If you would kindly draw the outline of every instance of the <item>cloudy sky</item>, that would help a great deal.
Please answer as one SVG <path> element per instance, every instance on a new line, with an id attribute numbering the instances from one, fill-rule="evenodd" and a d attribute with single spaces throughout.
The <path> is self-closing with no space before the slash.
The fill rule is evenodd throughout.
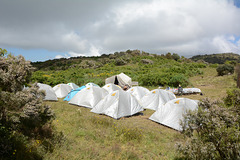
<path id="1" fill-rule="evenodd" d="M 0 48 L 4 48 L 15 55 L 22 54 L 27 60 L 36 61 L 42 61 L 56 58 L 78 56 L 94 56 L 122 51 L 138 49 L 144 51 L 152 53 L 161 54 L 169 52 L 188 57 L 199 54 L 207 54 L 228 52 L 232 52 L 240 54 L 240 0 L 67 0 L 0 0 Z"/>

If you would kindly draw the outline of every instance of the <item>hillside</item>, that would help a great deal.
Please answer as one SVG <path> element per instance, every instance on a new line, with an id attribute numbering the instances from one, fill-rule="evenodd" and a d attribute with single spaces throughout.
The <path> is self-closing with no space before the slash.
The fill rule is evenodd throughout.
<path id="1" fill-rule="evenodd" d="M 229 53 L 222 53 L 220 54 L 201 55 L 198 55 L 194 56 L 191 58 L 190 59 L 194 61 L 203 61 L 214 64 L 216 63 L 219 64 L 223 64 L 227 61 L 232 61 L 236 63 L 240 63 L 240 56 L 239 54 Z"/>
<path id="2" fill-rule="evenodd" d="M 129 50 L 125 52 L 117 52 L 113 54 L 107 55 L 103 55 L 100 57 L 82 57 L 67 59 L 51 60 L 44 62 L 40 62 L 32 63 L 35 68 L 37 68 L 32 77 L 32 82 L 36 81 L 42 83 L 48 84 L 52 86 L 56 85 L 60 83 L 65 83 L 74 82 L 80 86 L 85 84 L 89 82 L 93 82 L 101 86 L 105 85 L 105 79 L 109 77 L 123 72 L 132 78 L 133 81 L 138 81 L 139 85 L 146 86 L 168 86 L 177 87 L 181 83 L 183 87 L 190 85 L 188 78 L 196 75 L 200 75 L 203 73 L 199 69 L 206 67 L 206 64 L 193 62 L 186 58 L 182 58 L 178 55 L 169 53 L 165 55 L 161 55 L 151 54 L 145 52 L 141 52 L 137 50 L 131 51 Z"/>

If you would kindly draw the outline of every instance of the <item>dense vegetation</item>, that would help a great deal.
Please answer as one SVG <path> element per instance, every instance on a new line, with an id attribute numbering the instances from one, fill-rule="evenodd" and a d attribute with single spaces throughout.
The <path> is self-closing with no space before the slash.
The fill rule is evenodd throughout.
<path id="1" fill-rule="evenodd" d="M 56 60 L 51 60 L 44 62 L 40 62 L 32 63 L 36 68 L 41 69 L 33 73 L 32 81 L 37 81 L 41 83 L 45 83 L 52 86 L 56 85 L 60 83 L 64 83 L 73 82 L 79 85 L 83 85 L 89 82 L 93 82 L 101 86 L 105 84 L 105 79 L 109 77 L 123 72 L 132 78 L 133 81 L 138 81 L 139 85 L 146 86 L 168 86 L 177 87 L 180 83 L 184 87 L 190 85 L 188 78 L 192 76 L 202 74 L 200 68 L 206 67 L 206 64 L 192 62 L 184 57 L 180 58 L 180 56 L 176 54 L 167 53 L 166 55 L 160 55 L 150 54 L 145 52 L 141 52 L 137 50 L 133 51 L 129 50 L 125 52 L 117 52 L 113 54 L 107 55 L 103 55 L 100 57 L 87 57 L 73 58 L 68 60 L 64 59 Z"/>
<path id="2" fill-rule="evenodd" d="M 219 76 L 221 76 L 229 74 L 233 74 L 234 72 L 234 66 L 230 64 L 222 64 L 224 65 L 220 65 L 216 68 L 216 72 L 217 71 Z"/>
<path id="3" fill-rule="evenodd" d="M 29 83 L 31 75 L 33 69 L 29 62 L 25 60 L 23 56 L 15 57 L 7 54 L 6 50 L 1 49 L 0 60 L 0 159 L 42 159 L 42 157 L 47 151 L 51 151 L 53 149 L 56 138 L 54 137 L 58 134 L 54 134 L 54 130 L 52 128 L 51 123 L 54 117 L 54 114 L 50 106 L 43 104 L 43 97 L 46 95 L 41 91 L 34 85 L 27 90 L 23 90 L 23 85 Z"/>
<path id="4" fill-rule="evenodd" d="M 204 55 L 200 55 L 194 56 L 191 58 L 190 59 L 194 61 L 202 61 L 213 64 L 223 64 L 227 62 L 228 61 L 230 61 L 232 63 L 240 63 L 240 56 L 239 54 L 229 53 L 222 53 L 220 54 L 214 54 Z"/>
<path id="5" fill-rule="evenodd" d="M 183 159 L 202 159 L 200 160 L 209 159 L 220 159 L 224 160 L 229 159 L 240 159 L 240 89 L 232 89 L 227 92 L 227 96 L 224 100 L 224 102 L 220 101 L 211 101 L 208 99 L 203 100 L 199 105 L 198 112 L 191 112 L 186 116 L 189 126 L 183 133 L 188 137 L 186 142 L 184 144 L 180 144 L 178 149 L 182 154 Z"/>

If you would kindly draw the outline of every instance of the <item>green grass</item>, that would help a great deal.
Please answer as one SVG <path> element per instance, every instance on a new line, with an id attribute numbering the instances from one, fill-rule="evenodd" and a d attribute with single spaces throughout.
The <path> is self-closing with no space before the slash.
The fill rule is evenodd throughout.
<path id="1" fill-rule="evenodd" d="M 149 117 L 154 111 L 147 110 L 143 111 L 143 115 L 139 115 L 126 118 L 122 118 L 118 120 L 113 119 L 107 116 L 95 114 L 90 112 L 90 109 L 71 105 L 61 100 L 58 102 L 45 102 L 50 105 L 51 105 L 56 114 L 56 118 L 53 123 L 57 131 L 62 131 L 66 138 L 66 140 L 62 146 L 56 148 L 53 153 L 50 153 L 46 155 L 45 159 L 153 159 L 157 158 L 164 159 L 173 159 L 176 155 L 174 148 L 176 141 L 181 141 L 182 135 L 178 132 L 158 124 L 152 121 L 148 120 Z"/>
<path id="2" fill-rule="evenodd" d="M 203 68 L 202 70 L 204 74 L 203 75 L 195 76 L 190 78 L 190 81 L 194 87 L 199 88 L 200 88 L 203 94 L 203 96 L 195 95 L 185 95 L 184 97 L 188 98 L 197 99 L 199 100 L 205 98 L 209 97 L 208 98 L 221 100 L 222 98 L 226 96 L 226 89 L 232 88 L 236 87 L 236 81 L 234 81 L 234 75 L 217 76 L 216 68 L 212 68 L 208 67 L 209 68 Z"/>
<path id="3" fill-rule="evenodd" d="M 100 115 L 90 112 L 90 109 L 69 104 L 61 99 L 57 102 L 44 102 L 49 105 L 50 105 L 55 112 L 57 118 L 52 122 L 58 132 L 63 132 L 66 140 L 61 145 L 57 146 L 53 153 L 48 153 L 44 158 L 49 160 L 62 159 L 72 159 L 70 160 L 79 159 L 174 159 L 177 155 L 175 148 L 175 143 L 183 141 L 183 136 L 181 133 L 167 127 L 163 126 L 148 119 L 152 115 L 154 111 L 150 110 L 146 110 L 142 112 L 144 114 L 116 120 L 104 115 Z M 192 77 L 190 80 L 193 86 L 201 89 L 204 95 L 203 96 L 197 95 L 184 95 L 183 97 L 195 99 L 201 99 L 207 97 L 220 99 L 226 95 L 226 89 L 236 86 L 232 75 L 220 77 L 217 76 L 216 69 L 212 68 L 203 69 L 204 75 Z M 152 86 L 150 89 L 154 89 Z"/>

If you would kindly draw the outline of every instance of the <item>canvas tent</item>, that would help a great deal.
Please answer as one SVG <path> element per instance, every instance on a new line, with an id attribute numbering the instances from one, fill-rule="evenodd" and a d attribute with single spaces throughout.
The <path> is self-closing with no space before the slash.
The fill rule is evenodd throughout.
<path id="1" fill-rule="evenodd" d="M 57 97 L 52 87 L 46 84 L 38 83 L 37 84 L 38 88 L 39 86 L 39 90 L 41 90 L 45 91 L 45 95 L 46 94 L 43 100 L 56 101 L 58 101 Z"/>
<path id="2" fill-rule="evenodd" d="M 151 92 L 146 88 L 139 86 L 134 86 L 136 87 L 132 87 L 128 90 L 126 91 L 128 92 L 135 96 L 135 97 L 139 102 L 141 98 L 147 94 Z"/>
<path id="3" fill-rule="evenodd" d="M 170 92 L 160 89 L 154 89 L 156 90 L 152 90 L 152 91 L 141 98 L 140 103 L 143 107 L 144 108 L 146 109 L 157 110 L 158 106 L 164 104 L 170 100 L 174 99 L 177 97 L 171 92 Z"/>
<path id="4" fill-rule="evenodd" d="M 72 104 L 85 107 L 92 108 L 102 99 L 109 93 L 104 89 L 99 87 L 93 86 L 92 87 L 88 87 L 83 89 L 76 94 L 69 102 L 69 104 Z"/>
<path id="5" fill-rule="evenodd" d="M 158 109 L 149 119 L 159 123 L 167 126 L 176 130 L 181 131 L 182 131 L 182 127 L 180 124 L 180 123 L 183 119 L 184 114 L 186 114 L 188 110 L 196 110 L 198 106 L 198 101 L 189 99 L 187 98 L 178 98 L 167 102 L 165 105 L 161 105 Z"/>
<path id="6" fill-rule="evenodd" d="M 94 83 L 90 82 L 88 83 L 84 86 L 88 87 L 97 86 L 95 87 L 100 87 L 100 86 Z"/>
<path id="7" fill-rule="evenodd" d="M 105 80 L 105 84 L 114 83 L 112 84 L 118 85 L 122 87 L 125 87 L 123 86 L 128 85 L 130 88 L 132 85 L 132 81 L 130 77 L 123 73 L 120 73 L 122 74 L 111 76 L 113 77 L 110 77 Z"/>
<path id="8" fill-rule="evenodd" d="M 57 95 L 58 98 L 63 98 L 67 96 L 68 94 L 72 89 L 69 85 L 65 84 L 59 84 L 55 86 L 54 85 L 53 90 L 54 90 L 56 95 Z"/>
<path id="9" fill-rule="evenodd" d="M 64 99 L 64 101 L 69 101 L 80 91 L 85 88 L 86 88 L 86 86 L 82 86 L 74 90 L 71 90 L 69 94 L 68 92 L 68 94 Z"/>
<path id="10" fill-rule="evenodd" d="M 74 90 L 80 87 L 74 83 L 69 83 L 66 85 L 68 85 Z"/>
<path id="11" fill-rule="evenodd" d="M 134 96 L 127 92 L 121 90 L 117 90 L 112 92 L 102 99 L 91 111 L 92 112 L 100 114 L 104 114 L 109 116 L 115 119 L 118 119 L 122 117 L 129 116 L 133 115 L 139 112 L 143 111 L 143 109 L 138 102 Z"/>
<path id="12" fill-rule="evenodd" d="M 108 93 L 110 93 L 116 90 L 123 90 L 121 88 L 114 84 L 110 83 L 105 85 L 101 88 L 105 89 Z"/>

